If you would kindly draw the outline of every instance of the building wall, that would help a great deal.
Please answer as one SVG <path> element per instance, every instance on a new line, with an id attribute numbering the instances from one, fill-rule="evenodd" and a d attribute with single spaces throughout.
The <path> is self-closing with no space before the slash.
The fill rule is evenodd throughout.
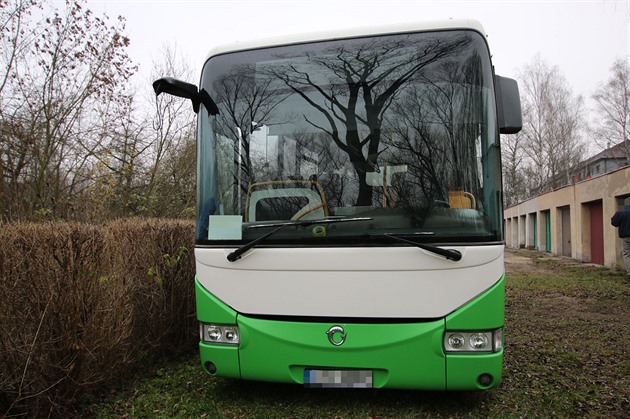
<path id="1" fill-rule="evenodd" d="M 609 223 L 613 213 L 623 206 L 623 200 L 630 195 L 630 166 L 613 172 L 542 194 L 536 197 L 506 209 L 504 215 L 505 238 L 507 247 L 535 249 L 545 252 L 551 240 L 550 253 L 557 255 L 566 255 L 585 262 L 592 262 L 591 227 L 591 209 L 601 203 L 603 210 L 603 225 L 594 228 L 603 228 L 604 265 L 611 267 L 624 267 L 621 252 L 621 241 L 618 237 L 617 229 Z"/>

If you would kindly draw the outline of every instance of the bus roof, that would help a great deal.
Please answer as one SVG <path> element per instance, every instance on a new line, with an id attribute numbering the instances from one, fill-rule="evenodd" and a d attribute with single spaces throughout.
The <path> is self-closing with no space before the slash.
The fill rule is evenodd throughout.
<path id="1" fill-rule="evenodd" d="M 264 39 L 259 39 L 247 41 L 230 43 L 216 47 L 210 50 L 207 59 L 217 55 L 260 48 L 339 39 L 347 39 L 365 36 L 442 30 L 465 29 L 474 30 L 486 37 L 485 32 L 481 23 L 473 19 L 451 19 L 447 20 L 431 21 L 424 22 L 373 26 L 352 28 L 330 31 L 288 35 Z"/>

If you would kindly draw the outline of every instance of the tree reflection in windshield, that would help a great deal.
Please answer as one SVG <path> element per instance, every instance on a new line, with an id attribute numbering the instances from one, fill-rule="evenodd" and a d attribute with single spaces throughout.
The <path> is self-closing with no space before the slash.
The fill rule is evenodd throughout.
<path id="1" fill-rule="evenodd" d="M 205 68 L 203 82 L 219 106 L 220 115 L 210 117 L 217 161 L 213 194 L 221 199 L 224 214 L 243 214 L 248 204 L 248 188 L 257 182 L 307 180 L 321 186 L 329 214 L 350 214 L 353 208 L 397 208 L 424 217 L 435 208 L 462 208 L 483 211 L 485 202 L 492 191 L 483 191 L 483 166 L 490 147 L 495 142 L 491 72 L 487 48 L 481 36 L 475 32 L 454 31 L 403 35 L 297 45 L 222 55 L 210 59 Z M 285 198 L 274 200 L 274 205 L 281 205 Z M 293 206 L 301 205 L 299 196 Z"/>

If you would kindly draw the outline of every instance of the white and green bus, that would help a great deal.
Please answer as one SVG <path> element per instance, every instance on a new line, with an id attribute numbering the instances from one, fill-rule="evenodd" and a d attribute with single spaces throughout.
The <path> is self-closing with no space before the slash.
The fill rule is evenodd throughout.
<path id="1" fill-rule="evenodd" d="M 199 86 L 167 77 L 154 82 L 155 94 L 166 93 L 190 99 L 198 116 L 198 212 L 196 236 L 196 306 L 200 329 L 201 366 L 211 375 L 249 380 L 295 383 L 312 387 L 391 388 L 450 390 L 488 389 L 499 385 L 502 375 L 504 311 L 504 251 L 499 133 L 516 133 L 522 126 L 517 82 L 494 75 L 486 37 L 478 21 L 452 21 L 351 30 L 240 43 L 213 49 L 204 65 Z"/>

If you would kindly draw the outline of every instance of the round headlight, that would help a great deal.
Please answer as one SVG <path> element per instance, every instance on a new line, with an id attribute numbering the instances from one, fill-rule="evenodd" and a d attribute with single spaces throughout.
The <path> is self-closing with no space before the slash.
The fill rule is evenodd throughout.
<path id="1" fill-rule="evenodd" d="M 465 340 L 462 334 L 451 334 L 448 338 L 448 343 L 451 348 L 456 349 L 461 349 L 465 343 Z"/>
<path id="2" fill-rule="evenodd" d="M 225 339 L 230 342 L 234 342 L 238 339 L 238 335 L 237 331 L 233 328 L 226 328 L 225 331 Z"/>
<path id="3" fill-rule="evenodd" d="M 481 333 L 475 333 L 477 334 L 472 334 L 469 339 L 469 343 L 472 348 L 478 350 L 484 349 L 487 348 L 488 344 L 488 339 L 486 335 Z"/>
<path id="4" fill-rule="evenodd" d="M 218 341 L 221 337 L 222 333 L 220 328 L 216 326 L 209 326 L 207 330 L 207 338 L 211 341 Z"/>

